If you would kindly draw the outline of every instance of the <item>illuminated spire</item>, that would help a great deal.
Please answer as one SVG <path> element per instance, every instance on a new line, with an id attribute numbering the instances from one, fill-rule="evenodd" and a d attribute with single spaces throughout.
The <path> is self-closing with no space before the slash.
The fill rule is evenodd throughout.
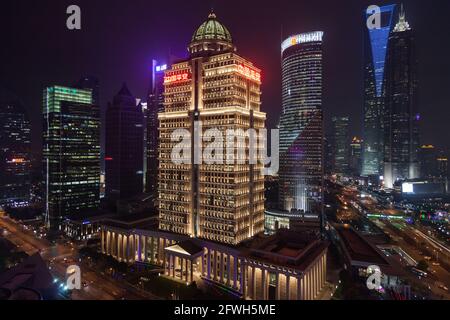
<path id="1" fill-rule="evenodd" d="M 393 32 L 402 32 L 406 31 L 411 30 L 411 29 L 408 22 L 406 20 L 406 15 L 403 4 L 401 4 L 401 7 L 399 15 L 399 20 L 394 29 Z"/>
<path id="2" fill-rule="evenodd" d="M 215 16 L 214 10 L 212 7 L 208 16 L 209 19 L 216 19 L 216 14 Z"/>

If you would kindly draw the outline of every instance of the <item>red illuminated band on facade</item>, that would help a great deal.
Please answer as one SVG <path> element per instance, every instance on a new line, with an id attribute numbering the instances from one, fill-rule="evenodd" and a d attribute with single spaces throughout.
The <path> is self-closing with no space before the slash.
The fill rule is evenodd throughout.
<path id="1" fill-rule="evenodd" d="M 248 67 L 243 65 L 239 65 L 238 68 L 238 72 L 246 77 L 250 79 L 255 80 L 260 82 L 261 80 L 261 76 L 260 72 L 258 72 Z"/>
<path id="2" fill-rule="evenodd" d="M 181 73 L 183 74 L 179 74 L 167 76 L 164 77 L 164 83 L 166 84 L 189 80 L 189 73 Z"/>

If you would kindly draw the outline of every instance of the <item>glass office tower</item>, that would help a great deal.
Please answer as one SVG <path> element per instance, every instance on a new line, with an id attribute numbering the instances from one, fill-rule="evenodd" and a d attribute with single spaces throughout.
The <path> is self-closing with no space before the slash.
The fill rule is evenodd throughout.
<path id="1" fill-rule="evenodd" d="M 43 162 L 46 192 L 46 221 L 48 225 L 68 215 L 95 211 L 99 205 L 100 177 L 100 116 L 99 107 L 92 104 L 92 91 L 88 89 L 78 89 L 60 86 L 52 86 L 45 89 L 43 93 L 43 113 L 44 121 L 43 154 Z"/>

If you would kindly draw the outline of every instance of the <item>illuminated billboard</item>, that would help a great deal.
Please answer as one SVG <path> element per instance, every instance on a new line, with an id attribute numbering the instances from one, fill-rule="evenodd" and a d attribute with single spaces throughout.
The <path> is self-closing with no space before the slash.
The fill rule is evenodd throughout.
<path id="1" fill-rule="evenodd" d="M 283 41 L 281 46 L 282 52 L 283 52 L 290 47 L 295 45 L 312 42 L 321 42 L 324 34 L 322 31 L 315 31 L 317 32 L 301 33 L 303 34 L 294 35 L 290 37 Z"/>
<path id="2" fill-rule="evenodd" d="M 180 73 L 182 74 L 178 74 L 166 76 L 164 78 L 164 84 L 167 84 L 179 82 L 189 80 L 190 76 L 189 77 L 189 73 Z"/>
<path id="3" fill-rule="evenodd" d="M 414 193 L 414 185 L 415 184 L 406 182 L 402 184 L 402 193 L 407 193 L 411 194 Z"/>
<path id="4" fill-rule="evenodd" d="M 166 70 L 167 70 L 167 65 L 165 64 L 163 65 L 159 65 L 155 67 L 156 72 L 162 72 Z"/>

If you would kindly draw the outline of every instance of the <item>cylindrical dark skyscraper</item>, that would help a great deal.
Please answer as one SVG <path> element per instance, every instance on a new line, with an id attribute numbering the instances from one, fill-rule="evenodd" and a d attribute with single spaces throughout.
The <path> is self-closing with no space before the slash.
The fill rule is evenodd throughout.
<path id="1" fill-rule="evenodd" d="M 280 117 L 280 208 L 288 211 L 295 210 L 305 211 L 305 213 L 319 216 L 322 210 L 323 152 L 323 125 L 322 102 L 322 42 L 323 32 L 312 32 L 293 36 L 285 40 L 282 44 L 282 113 Z"/>

